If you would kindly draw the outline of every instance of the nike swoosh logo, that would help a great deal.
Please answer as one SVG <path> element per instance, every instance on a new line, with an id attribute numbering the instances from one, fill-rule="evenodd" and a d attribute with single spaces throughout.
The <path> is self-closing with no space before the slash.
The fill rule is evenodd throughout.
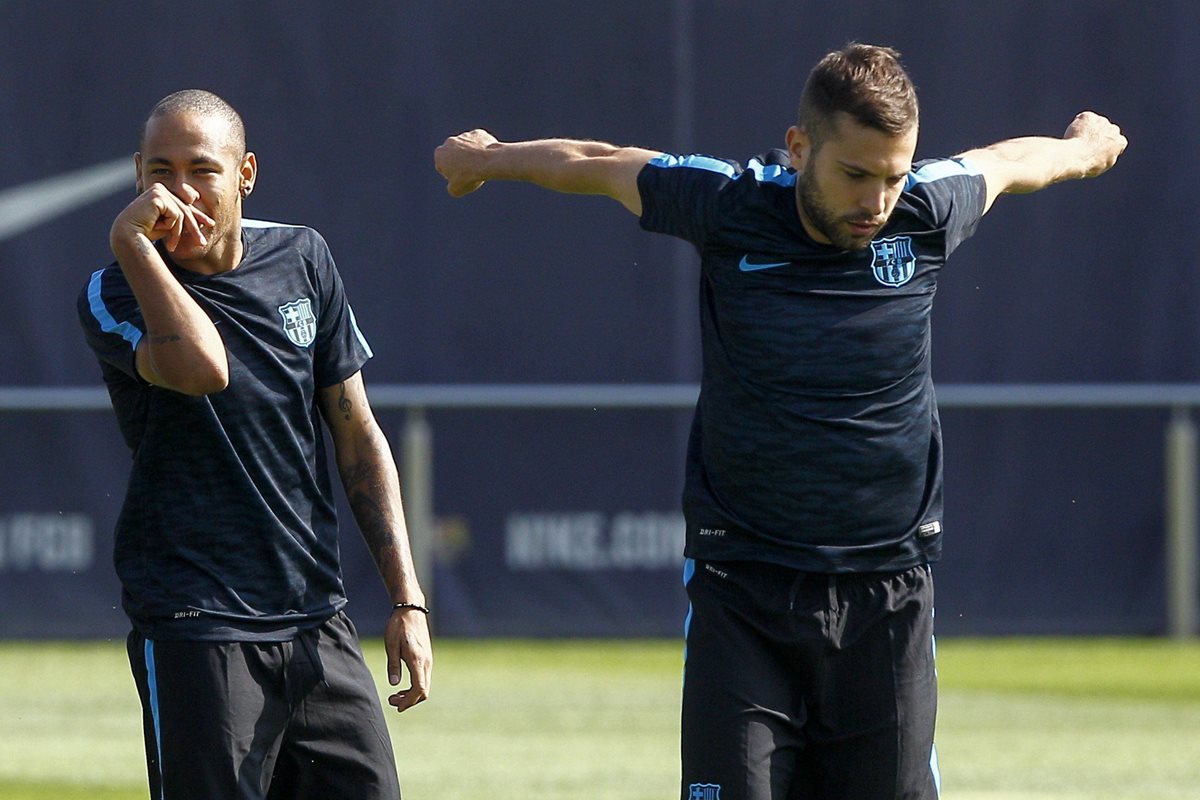
<path id="1" fill-rule="evenodd" d="M 749 261 L 747 256 L 743 256 L 739 263 L 739 269 L 744 272 L 775 268 L 789 265 L 791 262 L 786 261 L 782 262 L 772 262 L 762 263 Z"/>
<path id="2" fill-rule="evenodd" d="M 121 188 L 133 189 L 135 181 L 134 165 L 131 156 L 124 157 L 35 182 L 0 190 L 0 242 L 10 239 L 114 193 Z"/>

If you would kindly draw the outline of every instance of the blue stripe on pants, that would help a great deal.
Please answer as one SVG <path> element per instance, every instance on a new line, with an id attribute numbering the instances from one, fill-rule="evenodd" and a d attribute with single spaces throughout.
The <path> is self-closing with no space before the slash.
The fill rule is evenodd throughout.
<path id="1" fill-rule="evenodd" d="M 158 756 L 158 764 L 160 788 L 163 786 L 162 775 L 163 766 L 162 757 L 162 741 L 160 723 L 158 692 L 154 654 L 154 641 L 147 639 L 144 646 L 144 651 L 147 673 L 147 680 L 151 712 L 153 719 L 156 745 Z M 164 800 L 165 789 L 161 789 L 160 800 Z"/>

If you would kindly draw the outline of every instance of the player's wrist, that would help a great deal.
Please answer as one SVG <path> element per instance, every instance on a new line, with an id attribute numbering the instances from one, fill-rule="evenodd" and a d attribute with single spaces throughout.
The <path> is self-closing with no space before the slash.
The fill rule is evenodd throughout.
<path id="1" fill-rule="evenodd" d="M 392 607 L 392 613 L 403 612 L 418 612 L 428 616 L 431 610 L 422 602 L 395 602 Z"/>
<path id="2" fill-rule="evenodd" d="M 131 249 L 136 247 L 142 240 L 151 241 L 145 229 L 136 223 L 120 217 L 114 221 L 110 231 L 110 245 L 114 250 L 118 248 Z"/>

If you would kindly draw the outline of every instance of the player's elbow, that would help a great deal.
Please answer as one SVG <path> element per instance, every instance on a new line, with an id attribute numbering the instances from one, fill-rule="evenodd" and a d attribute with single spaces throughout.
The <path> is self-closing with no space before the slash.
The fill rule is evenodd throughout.
<path id="1" fill-rule="evenodd" d="M 157 379 L 154 383 L 182 394 L 197 397 L 217 393 L 228 387 L 229 381 L 228 364 L 221 361 L 214 361 L 206 363 L 190 365 L 186 368 L 177 370 L 159 369 Z"/>
<path id="2" fill-rule="evenodd" d="M 141 377 L 150 384 L 191 396 L 202 396 L 223 391 L 229 384 L 229 362 L 225 348 L 219 341 L 215 344 L 203 343 L 198 345 L 176 337 L 164 337 L 164 341 L 158 343 L 144 336 L 136 351 L 136 367 Z"/>
<path id="3" fill-rule="evenodd" d="M 223 351 L 216 356 L 206 361 L 194 370 L 189 384 L 191 389 L 188 393 L 197 396 L 218 393 L 229 386 L 229 373 L 228 362 Z"/>
<path id="4" fill-rule="evenodd" d="M 201 396 L 218 393 L 228 387 L 228 377 L 227 373 L 220 374 L 214 373 L 188 382 L 180 391 L 191 396 Z"/>

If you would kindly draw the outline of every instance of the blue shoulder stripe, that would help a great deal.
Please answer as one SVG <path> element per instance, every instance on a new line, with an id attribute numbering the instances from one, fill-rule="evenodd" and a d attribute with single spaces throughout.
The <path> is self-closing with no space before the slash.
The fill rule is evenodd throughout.
<path id="1" fill-rule="evenodd" d="M 99 269 L 92 274 L 88 287 L 88 297 L 91 313 L 100 325 L 102 331 L 106 333 L 116 333 L 129 342 L 131 346 L 135 351 L 143 333 L 134 325 L 127 321 L 118 323 L 109 311 L 104 302 L 102 295 L 102 276 L 106 269 Z"/>
<path id="2" fill-rule="evenodd" d="M 735 177 L 736 171 L 734 167 L 728 163 L 712 157 L 697 155 L 691 155 L 684 157 L 663 153 L 651 160 L 649 164 L 658 167 L 664 168 L 687 167 L 700 169 L 721 174 L 731 178 Z"/>
<path id="3" fill-rule="evenodd" d="M 977 176 L 981 174 L 979 170 L 967 162 L 960 159 L 942 159 L 925 164 L 918 170 L 909 174 L 906 181 L 905 190 L 909 190 L 920 184 L 933 182 L 955 176 Z"/>
<path id="4" fill-rule="evenodd" d="M 794 186 L 796 182 L 796 173 L 786 167 L 778 165 L 766 165 L 755 157 L 748 163 L 748 170 L 753 173 L 758 181 L 777 184 L 783 186 Z"/>
<path id="5" fill-rule="evenodd" d="M 699 169 L 724 175 L 730 178 L 737 178 L 738 171 L 734 166 L 720 159 L 701 155 L 691 155 L 682 157 L 664 153 L 652 159 L 649 163 L 654 166 L 664 168 L 686 167 Z M 784 186 L 791 186 L 795 184 L 795 173 L 785 167 L 777 165 L 767 165 L 755 157 L 748 163 L 747 169 L 758 182 L 773 183 Z"/>

